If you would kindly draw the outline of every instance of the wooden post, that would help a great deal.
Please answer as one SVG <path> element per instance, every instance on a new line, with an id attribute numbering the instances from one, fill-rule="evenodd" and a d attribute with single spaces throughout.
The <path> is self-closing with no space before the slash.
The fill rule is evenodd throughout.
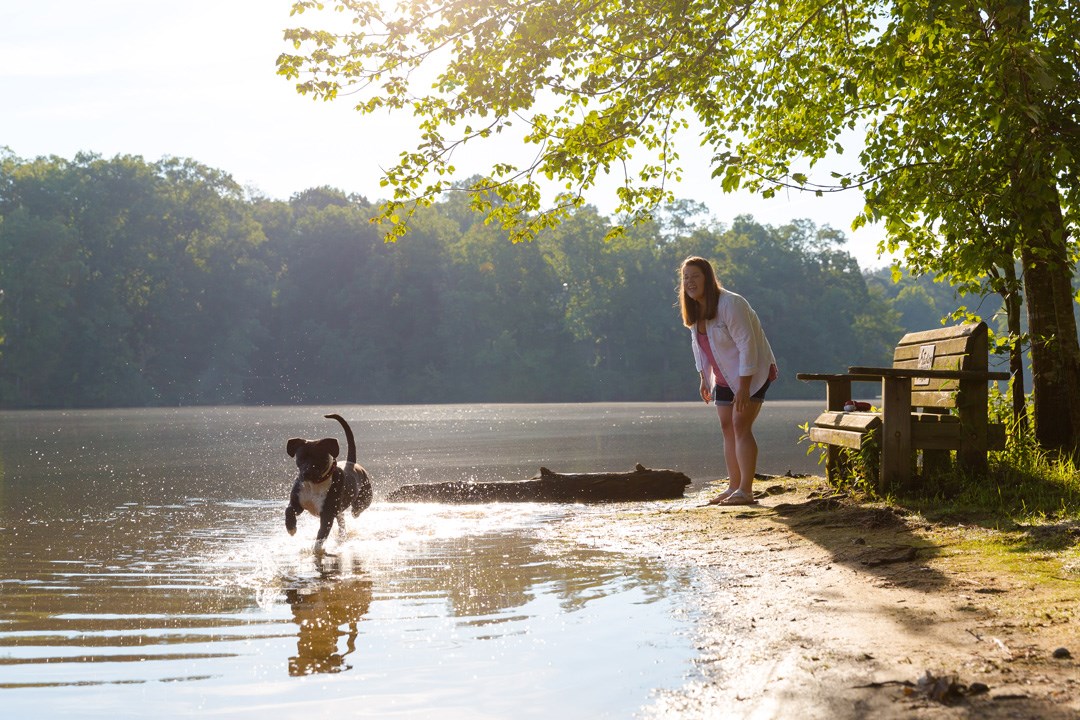
<path id="1" fill-rule="evenodd" d="M 881 491 L 887 492 L 889 488 L 905 489 L 910 486 L 912 478 L 911 455 L 911 377 L 882 377 L 882 417 L 883 425 L 881 433 Z"/>
<path id="2" fill-rule="evenodd" d="M 844 403 L 851 399 L 851 391 L 852 383 L 850 379 L 841 378 L 827 380 L 826 387 L 826 411 L 843 411 Z M 827 448 L 826 461 L 826 476 L 829 482 L 838 483 L 847 469 L 846 454 L 845 449 L 839 446 L 830 444 Z"/>
<path id="3" fill-rule="evenodd" d="M 958 464 L 968 473 L 986 475 L 988 468 L 987 454 L 988 442 L 988 385 L 986 381 L 960 380 L 956 404 L 962 430 L 957 458 Z M 967 349 L 966 370 L 980 371 L 984 372 L 988 370 L 988 333 L 985 324 L 980 324 L 969 338 Z"/>

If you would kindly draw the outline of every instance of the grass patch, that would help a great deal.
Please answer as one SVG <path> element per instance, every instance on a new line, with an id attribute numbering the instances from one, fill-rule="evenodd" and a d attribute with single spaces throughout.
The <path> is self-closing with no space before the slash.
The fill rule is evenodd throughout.
<path id="1" fill-rule="evenodd" d="M 985 520 L 997 519 L 999 530 L 1015 525 L 1072 525 L 1080 527 L 1080 470 L 1073 459 L 1067 456 L 1054 456 L 1042 450 L 1029 438 L 1023 435 L 1011 435 L 1006 450 L 990 453 L 988 473 L 984 476 L 972 476 L 956 471 L 937 476 L 924 483 L 922 492 L 910 499 L 920 504 L 927 504 L 937 509 L 937 513 L 980 516 Z"/>

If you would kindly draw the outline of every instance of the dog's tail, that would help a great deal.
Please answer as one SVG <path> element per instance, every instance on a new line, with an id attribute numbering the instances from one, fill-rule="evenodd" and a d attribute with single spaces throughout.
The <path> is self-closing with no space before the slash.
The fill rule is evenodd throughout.
<path id="1" fill-rule="evenodd" d="M 323 416 L 329 419 L 335 419 L 340 423 L 344 430 L 347 442 L 347 461 L 351 463 L 356 463 L 357 459 L 356 447 L 354 437 L 350 427 L 347 422 L 342 416 L 335 414 L 330 414 Z"/>

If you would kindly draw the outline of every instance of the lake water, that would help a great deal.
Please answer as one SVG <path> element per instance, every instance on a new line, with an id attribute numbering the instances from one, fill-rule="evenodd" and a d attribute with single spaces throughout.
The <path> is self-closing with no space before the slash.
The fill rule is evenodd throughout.
<path id="1" fill-rule="evenodd" d="M 458 480 L 517 480 L 533 476 L 541 465 L 562 473 L 633 469 L 634 464 L 681 470 L 694 480 L 690 495 L 725 473 L 715 413 L 705 405 L 667 404 L 384 406 L 153 409 L 0 413 L 0 707 L 4 718 L 187 716 L 309 718 L 319 713 L 365 718 L 631 718 L 648 710 L 655 690 L 679 687 L 693 677 L 692 616 L 681 593 L 694 581 L 688 574 L 576 535 L 573 520 L 583 513 L 619 513 L 626 505 L 442 505 L 387 503 L 384 496 L 401 484 Z M 307 514 L 293 538 L 284 531 L 283 512 L 294 469 L 283 448 L 289 436 L 343 438 L 338 424 L 321 416 L 336 411 L 351 421 L 360 459 L 374 478 L 376 501 L 340 538 L 334 532 L 326 547 L 337 555 L 317 563 L 311 553 L 318 520 Z M 768 402 L 757 426 L 763 473 L 820 471 L 796 439 L 821 403 Z"/>

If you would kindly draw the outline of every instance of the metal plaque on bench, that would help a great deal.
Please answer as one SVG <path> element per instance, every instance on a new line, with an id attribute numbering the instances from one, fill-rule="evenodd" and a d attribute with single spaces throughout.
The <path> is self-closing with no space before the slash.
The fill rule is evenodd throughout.
<path id="1" fill-rule="evenodd" d="M 918 369 L 923 370 L 929 370 L 933 369 L 936 345 L 932 344 L 920 346 L 919 352 Z M 930 378 L 913 378 L 913 386 L 926 386 L 930 384 Z"/>

